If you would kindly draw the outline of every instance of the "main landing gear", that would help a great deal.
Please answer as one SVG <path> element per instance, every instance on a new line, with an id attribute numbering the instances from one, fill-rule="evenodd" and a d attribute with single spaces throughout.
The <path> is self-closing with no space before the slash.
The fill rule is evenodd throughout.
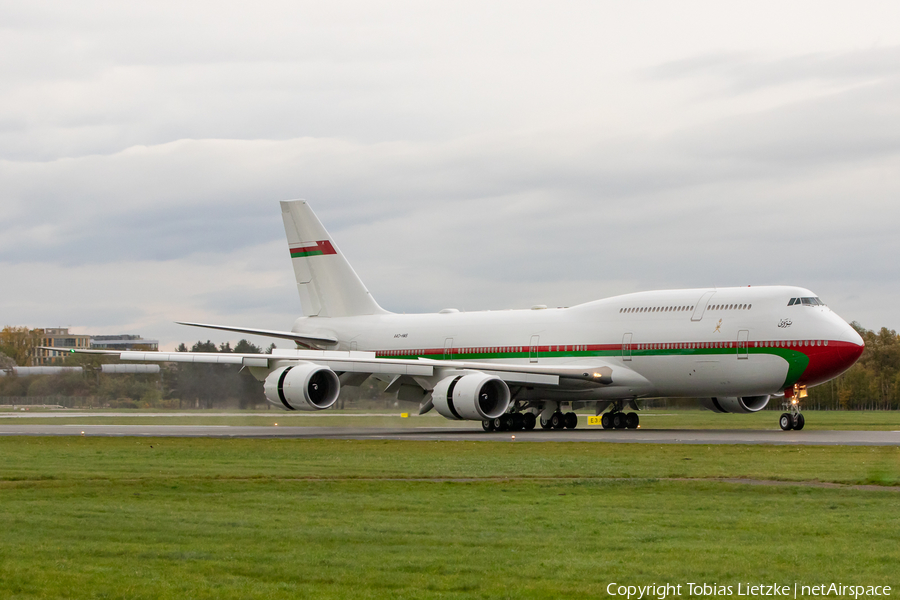
<path id="1" fill-rule="evenodd" d="M 576 429 L 578 420 L 577 414 L 573 412 L 564 413 L 558 410 L 547 419 L 541 418 L 540 421 L 541 427 L 546 430 L 551 429 Z"/>
<path id="2" fill-rule="evenodd" d="M 605 429 L 636 429 L 639 425 L 639 417 L 637 413 L 633 412 L 626 413 L 619 411 L 614 411 L 606 413 L 601 416 L 601 426 Z"/>
<path id="3" fill-rule="evenodd" d="M 485 431 L 505 431 L 528 430 L 534 430 L 537 420 L 536 416 L 532 413 L 528 412 L 515 412 L 513 413 L 507 413 L 497 418 L 489 420 L 482 421 L 482 426 Z"/>
<path id="4" fill-rule="evenodd" d="M 805 424 L 804 416 L 801 414 L 800 399 L 807 396 L 806 386 L 796 385 L 792 388 L 785 391 L 785 398 L 784 407 L 789 411 L 782 413 L 779 419 L 779 425 L 781 429 L 785 431 L 792 430 L 802 430 Z"/>
<path id="5" fill-rule="evenodd" d="M 482 426 L 485 431 L 503 431 L 534 430 L 539 419 L 533 412 L 514 412 L 505 414 L 495 419 L 482 421 Z M 577 414 L 573 412 L 564 413 L 558 410 L 551 414 L 548 419 L 540 418 L 540 425 L 542 429 L 576 429 L 578 422 Z"/>
<path id="6" fill-rule="evenodd" d="M 623 406 L 621 402 L 615 402 L 611 411 L 603 414 L 601 417 L 601 426 L 605 429 L 635 429 L 639 427 L 639 415 L 635 412 L 631 412 L 627 413 L 623 412 Z"/>

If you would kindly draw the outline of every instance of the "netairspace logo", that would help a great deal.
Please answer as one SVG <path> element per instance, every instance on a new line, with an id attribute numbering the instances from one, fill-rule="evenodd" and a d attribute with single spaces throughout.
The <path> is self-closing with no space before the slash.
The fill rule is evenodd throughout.
<path id="1" fill-rule="evenodd" d="M 853 585 L 845 585 L 841 583 L 827 583 L 812 585 L 801 584 L 796 582 L 792 585 L 775 583 L 769 584 L 754 584 L 741 582 L 735 585 L 726 585 L 688 582 L 683 584 L 626 585 L 614 582 L 609 584 L 606 589 L 608 596 L 622 596 L 626 600 L 664 600 L 671 597 L 743 596 L 754 597 L 772 596 L 785 598 L 820 597 L 853 598 L 883 596 L 891 596 L 891 586 Z"/>

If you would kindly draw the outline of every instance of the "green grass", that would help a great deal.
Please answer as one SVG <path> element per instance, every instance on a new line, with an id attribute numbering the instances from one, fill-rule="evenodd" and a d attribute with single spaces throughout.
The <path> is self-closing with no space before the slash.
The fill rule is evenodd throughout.
<path id="1" fill-rule="evenodd" d="M 765 582 L 818 583 L 822 580 L 900 586 L 900 492 L 720 483 L 713 478 L 732 477 L 893 485 L 900 483 L 900 449 L 889 447 L 839 447 L 620 445 L 584 443 L 405 442 L 391 441 L 0 437 L 0 598 L 595 598 L 604 596 L 607 583 Z"/>
<path id="2" fill-rule="evenodd" d="M 72 418 L 30 416 L 26 419 L 14 418 L 0 411 L 0 424 L 58 424 L 189 425 L 274 426 L 275 422 L 280 425 L 322 427 L 386 427 L 395 428 L 428 427 L 480 428 L 480 423 L 451 421 L 432 412 L 419 417 L 411 407 L 390 411 L 326 411 L 311 413 L 280 411 L 248 411 L 227 416 L 208 416 L 202 411 L 174 411 L 164 416 L 140 416 L 144 411 L 113 410 L 114 413 L 133 413 L 134 416 L 103 417 L 101 411 L 83 411 L 99 413 L 94 416 Z M 719 414 L 703 410 L 655 410 L 641 411 L 641 428 L 649 429 L 778 429 L 777 421 L 779 412 L 767 411 L 750 414 Z M 900 411 L 804 411 L 807 430 L 900 430 Z M 587 418 L 592 412 L 581 412 L 579 427 L 588 427 Z M 410 418 L 400 418 L 400 410 L 410 412 Z M 65 411 L 54 411 L 61 415 Z"/>

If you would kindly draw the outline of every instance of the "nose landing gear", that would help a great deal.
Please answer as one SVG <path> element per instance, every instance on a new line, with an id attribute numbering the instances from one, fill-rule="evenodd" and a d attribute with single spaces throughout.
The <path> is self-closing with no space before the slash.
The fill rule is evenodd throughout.
<path id="1" fill-rule="evenodd" d="M 795 384 L 793 388 L 785 390 L 785 401 L 783 405 L 787 410 L 779 417 L 779 425 L 781 429 L 785 431 L 792 430 L 802 430 L 805 424 L 804 416 L 801 414 L 800 399 L 807 397 L 807 389 L 805 385 Z"/>

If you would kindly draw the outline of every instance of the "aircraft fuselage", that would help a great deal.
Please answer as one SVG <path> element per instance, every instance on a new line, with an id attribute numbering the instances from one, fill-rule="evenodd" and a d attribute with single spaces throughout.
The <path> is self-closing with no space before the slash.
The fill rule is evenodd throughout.
<path id="1" fill-rule="evenodd" d="M 808 289 L 785 286 L 650 291 L 623 295 L 566 308 L 464 312 L 450 311 L 434 314 L 385 314 L 327 318 L 303 317 L 296 321 L 293 332 L 331 335 L 339 340 L 336 350 L 374 351 L 378 357 L 405 359 L 422 358 L 514 364 L 614 365 L 633 371 L 646 381 L 635 380 L 630 397 L 754 396 L 778 393 L 795 385 L 812 386 L 838 376 L 858 359 L 864 344 L 858 333 L 824 304 L 802 304 L 799 299 L 816 299 Z M 595 400 L 622 397 L 622 389 L 592 386 L 587 389 L 567 389 L 562 385 L 559 390 L 539 392 L 544 398 Z"/>

